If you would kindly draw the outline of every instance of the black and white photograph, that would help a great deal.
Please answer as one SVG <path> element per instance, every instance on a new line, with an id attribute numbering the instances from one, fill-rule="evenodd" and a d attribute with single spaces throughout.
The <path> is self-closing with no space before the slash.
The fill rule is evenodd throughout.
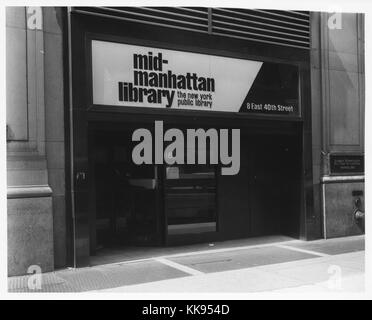
<path id="1" fill-rule="evenodd" d="M 3 89 L 2 132 L 3 171 L 2 271 L 5 299 L 31 299 L 40 295 L 45 299 L 95 299 L 102 297 L 145 300 L 138 315 L 188 318 L 193 315 L 228 315 L 233 307 L 227 302 L 169 307 L 158 300 L 224 299 L 226 293 L 233 299 L 332 299 L 354 297 L 367 298 L 369 289 L 366 272 L 368 266 L 366 208 L 367 202 L 365 171 L 368 166 L 365 156 L 369 141 L 366 117 L 366 71 L 368 64 L 366 40 L 371 30 L 368 1 L 283 1 L 214 1 L 151 2 L 147 1 L 85 2 L 70 6 L 51 2 L 33 7 L 19 1 L 3 5 Z"/>

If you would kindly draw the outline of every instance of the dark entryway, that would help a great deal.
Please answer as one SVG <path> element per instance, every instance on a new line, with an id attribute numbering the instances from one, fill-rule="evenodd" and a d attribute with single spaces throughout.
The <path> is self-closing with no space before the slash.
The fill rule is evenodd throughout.
<path id="1" fill-rule="evenodd" d="M 90 241 L 92 254 L 101 249 L 131 246 L 155 246 L 163 243 L 158 202 L 159 193 L 158 180 L 159 173 L 157 165 L 144 165 L 138 166 L 132 163 L 132 147 L 131 136 L 134 129 L 129 126 L 119 131 L 101 130 L 92 130 L 90 137 L 90 160 L 93 177 L 92 196 L 91 200 L 94 204 L 95 208 L 90 220 Z"/>
<path id="2" fill-rule="evenodd" d="M 300 225 L 301 165 L 301 151 L 299 138 L 295 135 L 277 134 L 256 134 L 242 131 L 241 138 L 241 162 L 239 174 L 234 176 L 220 176 L 218 192 L 220 234 L 226 239 L 281 234 L 298 238 Z"/>
<path id="3" fill-rule="evenodd" d="M 283 235 L 298 238 L 300 229 L 301 197 L 301 141 L 295 129 L 284 133 L 279 131 L 265 133 L 245 128 L 241 128 L 240 159 L 240 172 L 235 176 L 222 176 L 219 166 L 203 165 L 135 165 L 132 161 L 132 149 L 135 143 L 131 141 L 132 132 L 138 128 L 153 129 L 149 123 L 145 124 L 127 123 L 111 125 L 107 123 L 92 126 L 89 138 L 90 165 L 93 175 L 91 190 L 92 212 L 90 222 L 90 248 L 93 255 L 109 249 L 130 251 L 134 248 L 167 246 L 272 235 Z"/>

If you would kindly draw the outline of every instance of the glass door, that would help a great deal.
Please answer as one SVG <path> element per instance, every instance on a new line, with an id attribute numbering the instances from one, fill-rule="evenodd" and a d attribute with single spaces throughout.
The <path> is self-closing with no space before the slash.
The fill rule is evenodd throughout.
<path id="1" fill-rule="evenodd" d="M 135 165 L 131 159 L 133 144 L 131 137 L 132 130 L 118 131 L 97 131 L 92 144 L 92 160 L 94 171 L 95 209 L 95 215 L 91 222 L 92 238 L 95 243 L 92 252 L 107 248 L 118 248 L 130 246 L 157 246 L 162 244 L 163 240 L 162 227 L 158 208 L 160 194 L 158 185 L 159 173 L 158 166 L 153 164 Z"/>
<path id="2" fill-rule="evenodd" d="M 174 165 L 165 167 L 165 208 L 167 224 L 167 236 L 178 235 L 183 235 L 210 232 L 215 232 L 217 228 L 216 213 L 216 170 L 215 166 L 205 165 Z"/>

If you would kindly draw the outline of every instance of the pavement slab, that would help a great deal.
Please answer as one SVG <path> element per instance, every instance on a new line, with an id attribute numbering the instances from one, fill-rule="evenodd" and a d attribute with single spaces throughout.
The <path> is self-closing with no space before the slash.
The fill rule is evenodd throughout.
<path id="1" fill-rule="evenodd" d="M 29 276 L 8 278 L 8 292 L 76 292 L 89 291 L 130 285 L 142 283 L 146 283 L 179 277 L 185 277 L 189 274 L 155 261 L 150 260 L 141 262 L 110 265 L 89 268 L 73 269 L 65 270 L 53 273 L 48 273 L 42 274 L 42 286 L 41 290 L 37 290 L 29 289 L 28 282 Z"/>
<path id="2" fill-rule="evenodd" d="M 305 242 L 291 242 L 286 245 L 291 246 L 295 248 L 299 248 L 318 252 L 330 255 L 336 255 L 349 252 L 360 251 L 365 249 L 365 243 L 364 236 L 358 236 L 354 237 L 336 238 L 331 239 L 323 240 L 325 239 L 320 240 Z"/>
<path id="3" fill-rule="evenodd" d="M 180 257 L 171 259 L 173 261 L 205 273 L 218 272 L 229 270 L 246 268 L 289 261 L 312 258 L 317 257 L 314 255 L 273 246 L 266 247 L 236 250 L 219 253 L 201 254 L 193 256 Z"/>

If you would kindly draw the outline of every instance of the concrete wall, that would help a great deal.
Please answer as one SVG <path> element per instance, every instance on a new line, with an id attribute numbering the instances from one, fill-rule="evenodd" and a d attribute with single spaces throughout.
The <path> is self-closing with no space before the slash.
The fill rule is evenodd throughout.
<path id="1" fill-rule="evenodd" d="M 364 32 L 364 18 L 363 14 L 345 13 L 335 15 L 331 13 L 312 13 L 311 37 L 312 41 L 311 58 L 311 70 L 313 133 L 313 161 L 314 183 L 318 200 L 318 207 L 323 213 L 323 232 L 325 237 L 333 237 L 359 234 L 364 231 L 353 220 L 354 203 L 353 190 L 364 190 L 364 174 L 347 173 L 340 175 L 335 174 L 330 171 L 330 154 L 355 155 L 364 155 Z"/>
<path id="2" fill-rule="evenodd" d="M 65 225 L 64 127 L 63 88 L 62 33 L 60 14 L 60 10 L 52 7 L 42 9 L 38 7 L 6 7 L 6 45 L 7 153 L 8 221 L 8 275 L 17 275 L 26 274 L 30 265 L 38 265 L 43 272 L 50 271 L 59 266 L 64 266 L 66 262 Z"/>

